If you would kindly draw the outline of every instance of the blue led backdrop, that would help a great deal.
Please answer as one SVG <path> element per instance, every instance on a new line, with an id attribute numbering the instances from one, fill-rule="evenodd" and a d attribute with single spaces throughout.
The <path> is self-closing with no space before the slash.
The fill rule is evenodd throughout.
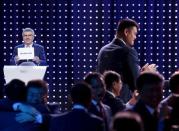
<path id="1" fill-rule="evenodd" d="M 67 110 L 68 104 L 68 97 L 69 91 L 74 82 L 82 79 L 87 72 L 91 71 L 95 71 L 97 62 L 96 61 L 99 49 L 104 45 L 108 43 L 113 39 L 118 20 L 128 17 L 137 21 L 140 25 L 140 30 L 137 36 L 138 36 L 135 42 L 135 47 L 139 54 L 141 66 L 148 62 L 149 63 L 155 63 L 159 66 L 158 70 L 168 79 L 172 72 L 178 69 L 178 59 L 179 45 L 178 43 L 179 39 L 178 35 L 179 11 L 179 2 L 176 0 L 166 1 L 162 0 L 157 1 L 153 0 L 148 1 L 144 0 L 90 0 L 86 1 L 82 0 L 34 0 L 36 1 L 28 0 L 5 0 L 1 2 L 1 6 L 0 10 L 1 14 L 1 23 L 0 21 L 1 29 L 1 41 L 0 45 L 1 55 L 1 70 L 4 65 L 8 65 L 14 48 L 17 45 L 22 42 L 22 29 L 27 27 L 34 28 L 36 35 L 35 42 L 42 44 L 45 48 L 47 60 L 49 66 L 44 79 L 49 83 L 49 102 L 59 102 L 61 105 L 61 110 Z"/>

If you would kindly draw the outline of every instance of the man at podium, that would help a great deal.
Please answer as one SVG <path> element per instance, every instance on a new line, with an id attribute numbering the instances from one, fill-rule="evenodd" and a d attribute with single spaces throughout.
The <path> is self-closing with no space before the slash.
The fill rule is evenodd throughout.
<path id="1" fill-rule="evenodd" d="M 11 65 L 39 65 L 41 66 L 46 65 L 46 58 L 45 54 L 44 47 L 38 44 L 36 44 L 33 42 L 35 34 L 33 29 L 29 28 L 24 28 L 22 34 L 23 40 L 23 44 L 17 45 L 14 49 L 12 57 L 10 60 Z"/>

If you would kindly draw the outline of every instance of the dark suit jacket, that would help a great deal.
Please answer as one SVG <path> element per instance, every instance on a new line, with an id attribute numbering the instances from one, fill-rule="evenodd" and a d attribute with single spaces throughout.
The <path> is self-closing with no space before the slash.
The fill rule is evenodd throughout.
<path id="1" fill-rule="evenodd" d="M 119 98 L 118 97 L 114 97 L 113 95 L 108 92 L 106 92 L 104 98 L 103 99 L 103 103 L 107 105 L 111 108 L 112 113 L 113 117 L 117 112 L 124 110 L 126 106 L 125 105 L 123 101 Z"/>
<path id="2" fill-rule="evenodd" d="M 147 109 L 145 104 L 140 100 L 139 100 L 133 108 L 132 111 L 133 111 L 139 114 L 142 119 L 144 126 L 144 130 L 147 131 L 157 131 L 158 125 L 158 118 L 151 114 L 148 109 Z"/>
<path id="3" fill-rule="evenodd" d="M 19 112 L 12 112 L 4 111 L 0 111 L 0 123 L 1 121 L 0 127 L 0 131 L 41 131 L 41 127 L 40 124 L 37 124 L 32 122 L 28 122 L 21 124 L 23 123 L 18 123 L 15 119 L 15 115 Z"/>
<path id="4" fill-rule="evenodd" d="M 112 117 L 112 112 L 109 106 L 102 103 L 102 105 L 101 105 L 103 109 L 104 112 L 100 112 L 97 106 L 92 103 L 91 104 L 91 105 L 89 109 L 89 112 L 97 116 L 102 118 L 103 119 L 105 123 L 105 127 L 106 131 L 110 130 L 109 129 L 110 124 Z M 105 116 L 102 116 L 103 115 Z"/>
<path id="5" fill-rule="evenodd" d="M 34 50 L 34 55 L 39 57 L 40 61 L 41 60 L 39 65 L 46 65 L 47 64 L 46 61 L 46 57 L 44 49 L 44 47 L 38 44 L 33 44 Z M 14 58 L 17 54 L 18 52 L 18 48 L 23 48 L 26 46 L 23 44 L 16 46 L 14 49 L 12 57 L 10 61 L 11 65 L 15 65 L 16 63 L 15 64 Z M 24 60 L 20 60 L 18 64 L 19 64 L 23 62 L 24 62 Z M 37 64 L 36 62 L 35 64 Z"/>
<path id="6" fill-rule="evenodd" d="M 34 125 L 33 123 L 32 126 L 37 126 L 39 127 L 34 127 L 34 131 L 35 131 L 35 128 L 38 128 L 38 130 L 42 130 L 44 131 L 48 130 L 49 126 L 49 122 L 52 116 L 49 114 L 60 114 L 60 109 L 59 104 L 37 104 L 39 105 L 35 104 L 37 105 L 30 105 L 32 106 L 38 110 L 42 115 L 42 119 L 43 123 Z M 2 115 L 5 117 L 0 116 L 0 117 L 4 118 L 8 117 L 8 120 L 11 121 L 15 121 L 15 115 L 16 113 L 18 113 L 13 111 L 13 107 L 12 107 L 15 102 L 16 104 L 16 101 L 12 101 L 8 99 L 1 99 L 0 102 L 0 112 L 9 112 L 4 114 Z M 14 114 L 14 115 L 10 115 L 10 118 L 8 114 L 8 113 L 10 114 Z M 16 121 L 15 123 L 17 123 Z M 4 125 L 3 127 L 5 127 Z M 28 124 L 27 125 L 28 127 Z"/>
<path id="7" fill-rule="evenodd" d="M 174 96 L 174 95 L 171 94 L 160 103 L 162 105 L 160 106 L 165 105 L 166 105 L 171 108 L 171 113 L 169 117 L 170 118 L 165 119 L 164 122 L 164 126 L 165 124 L 164 129 L 164 131 L 167 131 L 172 128 L 170 127 L 173 125 L 179 125 L 179 97 Z"/>
<path id="8" fill-rule="evenodd" d="M 112 70 L 118 72 L 122 77 L 122 81 L 129 86 L 130 90 L 133 91 L 134 91 L 136 84 L 136 82 L 135 82 L 139 74 L 139 68 L 140 68 L 139 64 L 138 55 L 135 49 L 127 46 L 121 40 L 117 39 L 113 39 L 112 42 L 102 47 L 99 53 L 97 60 L 98 61 L 97 70 L 101 73 L 102 73 L 106 70 Z"/>
<path id="9" fill-rule="evenodd" d="M 73 109 L 72 111 L 65 113 L 59 116 L 52 119 L 50 125 L 50 131 L 104 131 L 104 122 L 100 118 L 89 113 L 83 110 L 79 109 Z"/>

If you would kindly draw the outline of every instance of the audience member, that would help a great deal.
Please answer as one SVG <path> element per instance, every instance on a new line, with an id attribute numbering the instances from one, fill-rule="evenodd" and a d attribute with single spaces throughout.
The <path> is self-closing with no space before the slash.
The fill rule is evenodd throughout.
<path id="1" fill-rule="evenodd" d="M 14 112 L 12 108 L 13 103 L 16 102 L 25 102 L 26 98 L 26 87 L 24 82 L 20 80 L 16 79 L 11 80 L 9 83 L 5 85 L 5 88 L 6 98 L 0 100 L 0 122 L 1 122 L 0 126 L 0 130 L 3 131 L 14 131 L 12 130 L 21 131 L 38 131 L 39 129 L 39 125 L 34 123 L 22 123 L 24 124 L 18 123 L 15 119 L 17 112 Z"/>
<path id="2" fill-rule="evenodd" d="M 160 103 L 160 111 L 162 112 L 162 116 L 164 121 L 164 130 L 166 131 L 171 130 L 172 126 L 175 125 L 179 125 L 179 72 L 177 72 L 173 74 L 172 75 L 169 81 L 169 88 L 171 92 L 171 94 Z"/>
<path id="3" fill-rule="evenodd" d="M 5 86 L 5 92 L 6 98 L 0 100 L 0 110 L 7 111 L 12 111 L 12 104 L 15 102 L 20 102 L 18 101 L 25 102 L 26 100 L 26 94 L 27 90 L 24 82 L 18 79 L 14 79 L 12 80 L 8 83 Z"/>
<path id="4" fill-rule="evenodd" d="M 28 82 L 27 87 L 27 99 L 26 104 L 22 103 L 15 103 L 13 106 L 14 110 L 19 111 L 21 111 L 22 112 L 16 115 L 16 120 L 21 123 L 33 121 L 34 122 L 42 124 L 42 127 L 41 127 L 43 130 L 48 129 L 48 125 L 50 118 L 51 120 L 51 115 L 49 114 L 58 114 L 60 113 L 58 104 L 47 104 L 48 86 L 46 82 L 42 80 L 32 80 Z"/>
<path id="5" fill-rule="evenodd" d="M 125 105 L 123 101 L 119 98 L 121 89 L 122 89 L 122 83 L 120 75 L 116 72 L 112 71 L 105 71 L 103 75 L 104 75 L 104 80 L 106 87 L 106 91 L 105 95 L 103 99 L 103 102 L 111 108 L 112 114 L 113 115 L 119 111 L 120 111 L 124 110 L 126 106 Z"/>
<path id="6" fill-rule="evenodd" d="M 140 117 L 137 113 L 131 112 L 121 112 L 117 113 L 114 117 L 112 122 L 111 131 L 144 131 L 143 126 L 143 125 L 142 121 Z"/>
<path id="7" fill-rule="evenodd" d="M 106 91 L 105 95 L 103 99 L 104 104 L 108 105 L 111 109 L 112 111 L 112 115 L 114 115 L 119 111 L 121 111 L 125 109 L 129 109 L 133 107 L 136 103 L 137 99 L 136 97 L 137 93 L 138 92 L 134 91 L 135 94 L 133 94 L 132 98 L 125 104 L 121 98 L 120 99 L 120 94 L 122 86 L 121 76 L 117 72 L 111 71 L 105 71 L 103 75 L 104 75 L 104 80 L 106 87 L 107 90 Z"/>
<path id="8" fill-rule="evenodd" d="M 68 112 L 65 113 L 59 116 L 54 118 L 51 122 L 50 131 L 104 131 L 104 123 L 101 118 L 98 117 L 89 113 L 88 114 L 88 109 L 90 106 L 91 101 L 92 97 L 91 87 L 86 83 L 82 82 L 75 84 L 73 88 L 71 90 L 71 97 L 73 102 L 73 106 L 72 111 Z"/>
<path id="9" fill-rule="evenodd" d="M 112 116 L 110 107 L 106 105 L 102 102 L 106 91 L 105 83 L 104 82 L 103 77 L 100 73 L 94 72 L 89 72 L 85 77 L 85 82 L 87 82 L 90 86 L 91 84 L 92 90 L 92 94 L 93 96 L 90 108 L 89 107 L 89 112 L 90 112 L 102 118 L 103 118 L 104 121 L 106 126 L 106 130 L 110 129 L 109 128 L 109 124 L 111 120 L 111 116 Z"/>
<path id="10" fill-rule="evenodd" d="M 159 116 L 158 115 L 158 106 L 160 102 L 162 99 L 163 85 L 164 81 L 162 76 L 160 74 L 152 72 L 144 72 L 146 73 L 141 73 L 139 77 L 137 79 L 137 83 L 136 81 L 138 91 L 139 93 L 139 99 L 135 106 L 134 105 L 133 111 L 138 113 L 142 119 L 144 126 L 145 131 L 157 131 L 158 129 Z"/>

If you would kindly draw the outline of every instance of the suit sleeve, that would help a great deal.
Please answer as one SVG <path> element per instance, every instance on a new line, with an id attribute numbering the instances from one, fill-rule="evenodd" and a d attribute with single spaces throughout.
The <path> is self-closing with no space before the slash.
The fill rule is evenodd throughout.
<path id="1" fill-rule="evenodd" d="M 125 60 L 125 68 L 126 68 L 124 76 L 125 74 L 126 76 L 126 82 L 129 86 L 129 88 L 133 91 L 135 90 L 136 86 L 136 80 L 139 74 L 139 68 L 140 68 L 138 59 L 137 52 L 133 49 L 129 49 Z"/>
<path id="2" fill-rule="evenodd" d="M 44 47 L 41 47 L 39 55 L 40 61 L 40 65 L 47 65 L 46 61 L 46 57 Z"/>
<path id="3" fill-rule="evenodd" d="M 17 47 L 15 47 L 13 51 L 12 58 L 11 56 L 10 63 L 12 65 L 16 65 L 15 61 L 15 57 L 17 54 Z"/>

